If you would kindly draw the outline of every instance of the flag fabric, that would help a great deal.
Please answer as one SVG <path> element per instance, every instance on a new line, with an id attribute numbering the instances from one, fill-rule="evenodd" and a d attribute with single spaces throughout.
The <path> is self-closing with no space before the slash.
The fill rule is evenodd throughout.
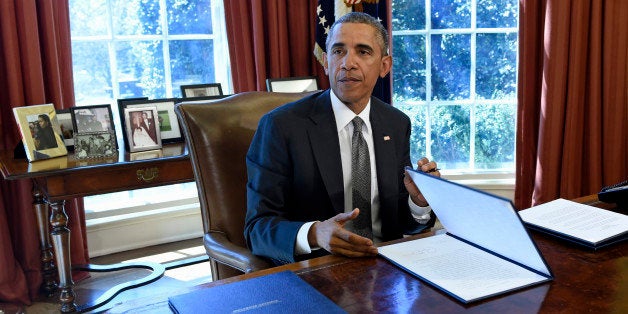
<path id="1" fill-rule="evenodd" d="M 322 54 L 325 50 L 325 41 L 333 23 L 338 18 L 349 12 L 358 11 L 364 12 L 378 18 L 387 29 L 388 20 L 386 0 L 318 0 L 316 12 L 317 16 L 316 35 L 316 40 L 314 49 L 314 53 L 318 61 L 323 64 Z"/>
<path id="2" fill-rule="evenodd" d="M 332 25 L 336 19 L 349 12 L 358 11 L 367 13 L 379 19 L 382 24 L 389 32 L 388 25 L 388 8 L 386 0 L 318 0 L 318 4 L 316 10 L 317 18 L 315 46 L 313 51 L 315 56 L 322 66 L 323 60 L 322 55 L 325 50 L 325 42 Z M 391 103 L 391 86 L 389 76 L 384 79 L 379 79 L 373 91 L 373 96 L 377 97 L 387 103 Z"/>

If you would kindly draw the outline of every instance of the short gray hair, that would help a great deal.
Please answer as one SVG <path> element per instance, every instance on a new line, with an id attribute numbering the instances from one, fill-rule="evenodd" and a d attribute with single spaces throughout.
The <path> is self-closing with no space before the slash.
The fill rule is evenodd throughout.
<path id="1" fill-rule="evenodd" d="M 326 50 L 329 48 L 330 38 L 334 32 L 336 26 L 345 23 L 351 23 L 366 24 L 372 26 L 376 31 L 376 38 L 382 48 L 382 55 L 384 56 L 388 55 L 389 49 L 388 32 L 378 19 L 366 13 L 360 12 L 349 12 L 338 19 L 334 22 L 328 35 L 325 42 Z"/>

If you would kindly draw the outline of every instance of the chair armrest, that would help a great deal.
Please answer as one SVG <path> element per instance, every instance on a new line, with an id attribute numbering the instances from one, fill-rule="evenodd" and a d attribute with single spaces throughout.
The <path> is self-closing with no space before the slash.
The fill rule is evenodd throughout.
<path id="1" fill-rule="evenodd" d="M 266 269 L 274 266 L 271 262 L 261 257 L 252 254 L 249 249 L 236 245 L 229 241 L 223 233 L 210 232 L 204 235 L 204 245 L 209 257 L 221 263 L 237 269 L 245 273 Z"/>

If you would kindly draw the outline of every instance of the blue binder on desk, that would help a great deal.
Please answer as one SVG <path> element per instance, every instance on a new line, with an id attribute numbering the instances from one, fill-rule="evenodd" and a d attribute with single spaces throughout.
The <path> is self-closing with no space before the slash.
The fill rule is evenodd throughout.
<path id="1" fill-rule="evenodd" d="M 182 314 L 193 313 L 274 313 L 346 313 L 346 312 L 306 282 L 290 271 L 285 271 L 272 274 L 223 285 L 200 290 L 185 294 L 169 297 L 169 306 L 174 313 Z"/>

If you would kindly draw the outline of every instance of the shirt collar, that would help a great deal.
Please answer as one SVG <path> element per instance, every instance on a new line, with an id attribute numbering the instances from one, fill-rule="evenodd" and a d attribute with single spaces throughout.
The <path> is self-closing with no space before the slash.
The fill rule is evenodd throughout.
<path id="1" fill-rule="evenodd" d="M 330 91 L 330 95 L 332 107 L 334 114 L 336 122 L 337 130 L 339 132 L 343 129 L 352 121 L 356 114 L 352 111 L 345 105 L 340 100 L 335 94 L 332 89 Z M 364 110 L 361 113 L 357 115 L 365 122 L 367 133 L 371 134 L 370 115 L 370 109 L 371 101 L 370 98 Z"/>

